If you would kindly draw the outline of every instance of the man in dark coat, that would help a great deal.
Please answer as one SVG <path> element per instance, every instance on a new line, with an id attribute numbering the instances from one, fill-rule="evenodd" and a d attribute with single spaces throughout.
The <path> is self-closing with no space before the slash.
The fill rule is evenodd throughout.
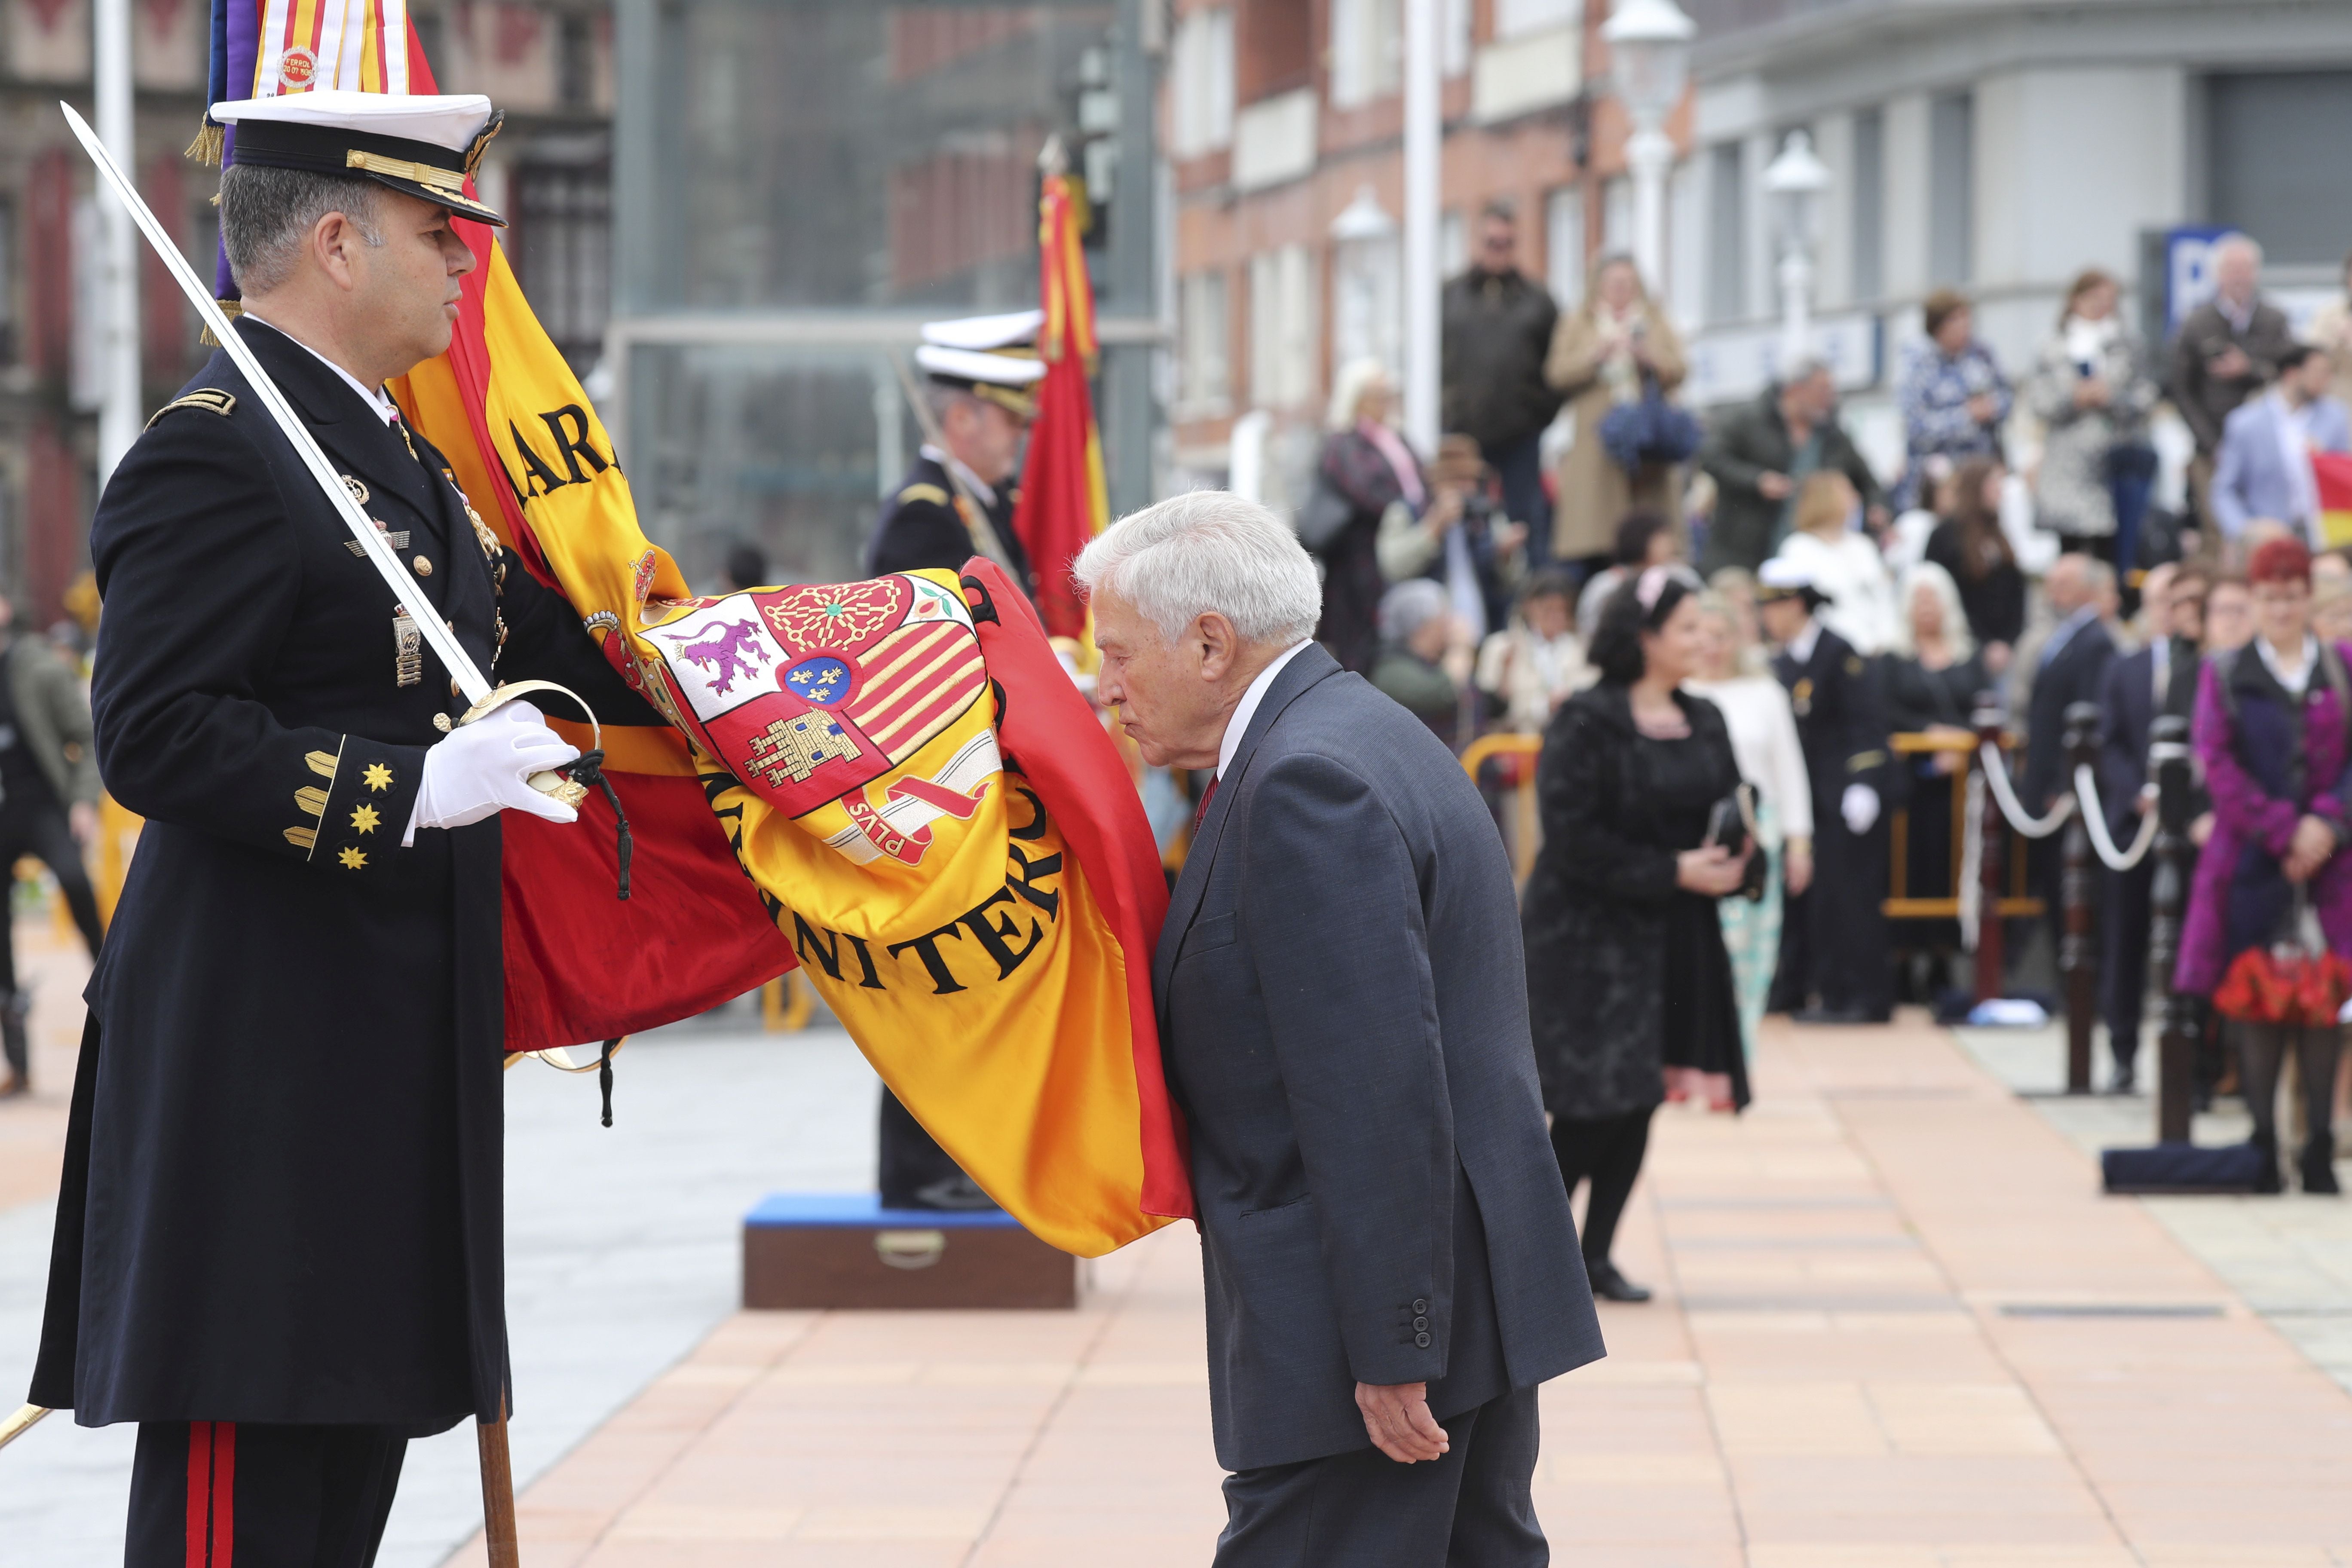
<path id="1" fill-rule="evenodd" d="M 1206 1282 L 1213 1429 L 1230 1512 L 1215 1563 L 1293 1568 L 1532 1568 L 1547 1558 L 1530 1500 L 1538 1384 L 1602 1353 L 1564 1187 L 1545 1137 L 1509 866 L 1482 802 L 1444 745 L 1310 639 L 1320 605 L 1313 564 L 1287 527 L 1264 508 L 1215 490 L 1174 497 L 1114 525 L 1078 559 L 1104 658 L 1098 688 L 1152 765 L 1217 770 L 1161 934 L 1153 975 L 1170 1084 L 1188 1120 Z"/>
<path id="2" fill-rule="evenodd" d="M 2200 663 L 2198 651 L 2205 580 L 2201 574 L 2166 563 L 2150 570 L 2142 586 L 2142 604 L 2150 636 L 2147 647 L 2111 660 L 2102 679 L 2100 702 L 2105 718 L 2098 783 L 2108 832 L 2118 847 L 2129 846 L 2154 804 L 2140 795 L 2149 778 L 2148 752 L 2153 723 L 2159 715 L 2192 719 Z M 2105 871 L 2106 911 L 2102 970 L 2103 1005 L 2115 1065 L 2114 1093 L 2131 1093 L 2148 979 L 2148 950 L 2155 859 L 2151 854 L 2127 872 Z"/>
<path id="3" fill-rule="evenodd" d="M 927 375 L 923 390 L 946 445 L 925 445 L 879 520 L 870 553 L 870 569 L 877 574 L 937 569 L 960 572 L 973 556 L 991 556 L 1034 597 L 1035 584 L 1013 521 L 1022 437 L 1036 412 L 1030 389 L 1045 372 L 1042 360 L 1005 351 L 1034 340 L 1037 311 L 927 324 L 916 362 Z M 878 1112 L 877 1184 L 884 1207 L 980 1210 L 996 1206 L 885 1086 Z"/>
<path id="4" fill-rule="evenodd" d="M 2025 763 L 2019 791 L 2024 809 L 2045 815 L 2073 785 L 2064 746 L 2065 712 L 2074 703 L 2097 701 L 2116 647 L 2105 621 L 2116 605 L 2113 568 L 2084 553 L 2062 555 L 2044 578 L 2044 592 L 2058 623 L 2039 650 L 2028 703 Z M 2044 922 L 2054 944 L 2063 938 L 2063 833 L 2054 833 L 2032 843 L 2027 853 L 2035 888 L 2044 901 Z"/>
<path id="5" fill-rule="evenodd" d="M 1774 673 L 1790 693 L 1813 796 L 1815 870 L 1808 889 L 1789 898 L 1771 1005 L 1809 1023 L 1881 1023 L 1892 1016 L 1893 990 L 1884 901 L 1888 885 L 1888 828 L 1883 806 L 1899 777 L 1888 749 L 1888 725 L 1877 670 L 1812 614 L 1825 600 L 1801 569 L 1778 557 L 1762 573 L 1757 595 L 1765 630 L 1778 648 L 1771 660 Z"/>
<path id="6" fill-rule="evenodd" d="M 1874 533 L 1884 529 L 1889 517 L 1881 486 L 1836 417 L 1836 387 L 1827 365 L 1807 359 L 1793 368 L 1788 379 L 1767 388 L 1756 400 L 1714 421 L 1697 460 L 1717 483 L 1717 508 L 1707 533 L 1701 571 L 1708 576 L 1727 564 L 1756 572 L 1788 533 L 1792 500 L 1804 479 L 1813 472 L 1831 468 L 1846 474 L 1864 505 L 1866 519 Z"/>
<path id="7" fill-rule="evenodd" d="M 49 867 L 92 958 L 101 951 L 102 926 L 81 849 L 96 838 L 100 784 L 93 748 L 89 706 L 75 676 L 43 637 L 15 636 L 15 605 L 0 596 L 0 866 L 31 854 Z M 19 989 L 13 944 L 7 933 L 0 931 L 0 1049 L 11 1071 L 0 1098 L 23 1094 L 30 1089 L 27 1020 L 30 994 Z"/>
<path id="8" fill-rule="evenodd" d="M 2216 295 L 2186 316 L 2175 339 L 2168 388 L 2173 403 L 2189 426 L 2196 447 L 2189 473 L 2192 504 L 2204 529 L 2216 528 L 2208 495 L 2229 414 L 2273 380 L 2281 361 L 2297 345 L 2284 313 L 2260 297 L 2261 247 L 2248 236 L 2233 234 L 2218 242 L 2213 252 Z"/>
<path id="9" fill-rule="evenodd" d="M 1558 412 L 1562 398 L 1545 380 L 1544 367 L 1559 314 L 1549 290 L 1518 269 L 1517 211 L 1507 200 L 1489 201 L 1480 214 L 1478 251 L 1467 269 L 1446 284 L 1442 294 L 1442 421 L 1445 430 L 1472 437 L 1501 479 L 1505 514 L 1529 530 L 1528 538 L 1539 557 L 1551 535 L 1551 510 L 1541 486 L 1540 435 Z"/>
<path id="10" fill-rule="evenodd" d="M 182 1568 L 196 1520 L 211 1563 L 371 1563 L 410 1438 L 503 1414 L 510 1400 L 502 1290 L 500 808 L 570 822 L 576 814 L 525 781 L 577 755 L 521 703 L 454 728 L 467 701 L 419 640 L 415 616 L 439 616 L 482 671 L 562 681 L 612 719 L 635 703 L 561 600 L 505 555 L 458 492 L 440 455 L 405 427 L 380 384 L 447 346 L 471 253 L 450 226 L 451 213 L 498 221 L 461 194 L 467 154 L 494 126 L 487 99 L 440 99 L 425 141 L 408 119 L 436 100 L 371 99 L 400 110 L 341 111 L 328 94 L 221 106 L 241 131 L 222 186 L 223 237 L 247 300 L 241 336 L 414 576 L 398 604 L 226 351 L 156 417 L 113 473 L 92 526 L 92 556 L 108 610 L 93 677 L 97 750 L 107 787 L 147 822 L 96 974 L 71 1110 L 44 1330 L 29 1399 L 95 1426 L 138 1421 L 126 1563 Z M 348 153 L 396 173 L 341 175 Z"/>
<path id="11" fill-rule="evenodd" d="M 927 377 L 922 389 L 943 445 L 925 444 L 879 518 L 869 552 L 869 570 L 876 574 L 934 568 L 958 571 L 975 555 L 992 558 L 1033 596 L 1036 587 L 1025 551 L 1013 526 L 1023 437 L 1036 411 L 1031 389 L 1045 372 L 1042 360 L 1015 352 L 1034 338 L 1040 313 L 1034 311 L 928 324 L 915 360 Z"/>

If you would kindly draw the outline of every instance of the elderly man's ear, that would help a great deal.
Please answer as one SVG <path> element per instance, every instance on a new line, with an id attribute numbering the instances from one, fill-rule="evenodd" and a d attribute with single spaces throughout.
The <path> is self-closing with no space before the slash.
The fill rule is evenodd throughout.
<path id="1" fill-rule="evenodd" d="M 1199 650 L 1201 677 L 1212 684 L 1223 681 L 1234 668 L 1241 653 L 1241 641 L 1231 621 L 1220 613 L 1209 610 L 1197 616 L 1190 631 L 1190 642 Z"/>

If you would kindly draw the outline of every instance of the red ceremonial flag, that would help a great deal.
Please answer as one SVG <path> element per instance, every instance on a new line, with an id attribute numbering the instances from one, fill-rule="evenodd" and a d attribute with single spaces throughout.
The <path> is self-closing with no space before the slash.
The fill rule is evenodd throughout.
<path id="1" fill-rule="evenodd" d="M 2352 455 L 2315 451 L 2311 458 L 2316 488 L 2319 511 L 2320 548 L 2337 549 L 2352 544 Z"/>
<path id="2" fill-rule="evenodd" d="M 1036 608 L 1051 637 L 1077 638 L 1085 635 L 1087 612 L 1070 578 L 1070 565 L 1080 551 L 1108 524 L 1108 510 L 1102 453 L 1087 381 L 1097 352 L 1092 293 L 1066 175 L 1048 174 L 1041 200 L 1041 321 L 1036 346 L 1047 367 L 1037 392 L 1038 411 L 1032 430 L 1013 525 L 1036 573 Z"/>

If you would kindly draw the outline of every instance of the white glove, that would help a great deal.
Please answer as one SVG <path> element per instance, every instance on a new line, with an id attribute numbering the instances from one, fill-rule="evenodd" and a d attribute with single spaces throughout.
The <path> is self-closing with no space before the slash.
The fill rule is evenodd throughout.
<path id="1" fill-rule="evenodd" d="M 1847 785 L 1841 801 L 1841 815 L 1851 834 L 1859 837 L 1867 833 L 1878 818 L 1881 804 L 1877 792 L 1868 785 L 1858 783 Z"/>
<path id="2" fill-rule="evenodd" d="M 561 766 L 582 754 L 548 728 L 541 712 L 527 701 L 516 700 L 457 731 L 427 750 L 413 816 L 403 840 L 404 848 L 412 845 L 417 828 L 449 828 L 478 822 L 503 809 L 519 809 L 554 823 L 568 824 L 577 820 L 577 811 L 526 783 L 530 774 Z"/>

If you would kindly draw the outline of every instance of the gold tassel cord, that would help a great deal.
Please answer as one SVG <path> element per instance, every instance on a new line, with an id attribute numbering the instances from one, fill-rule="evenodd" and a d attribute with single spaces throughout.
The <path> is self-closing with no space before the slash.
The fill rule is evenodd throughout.
<path id="1" fill-rule="evenodd" d="M 219 166 L 224 155 L 225 132 L 222 126 L 213 123 L 207 119 L 201 124 L 195 136 L 185 150 L 186 157 L 206 166 Z"/>
<path id="2" fill-rule="evenodd" d="M 243 314 L 241 301 L 225 299 L 217 301 L 224 314 L 230 319 L 235 320 Z M 200 331 L 200 343 L 206 348 L 215 348 L 221 346 L 218 339 L 208 325 Z"/>

